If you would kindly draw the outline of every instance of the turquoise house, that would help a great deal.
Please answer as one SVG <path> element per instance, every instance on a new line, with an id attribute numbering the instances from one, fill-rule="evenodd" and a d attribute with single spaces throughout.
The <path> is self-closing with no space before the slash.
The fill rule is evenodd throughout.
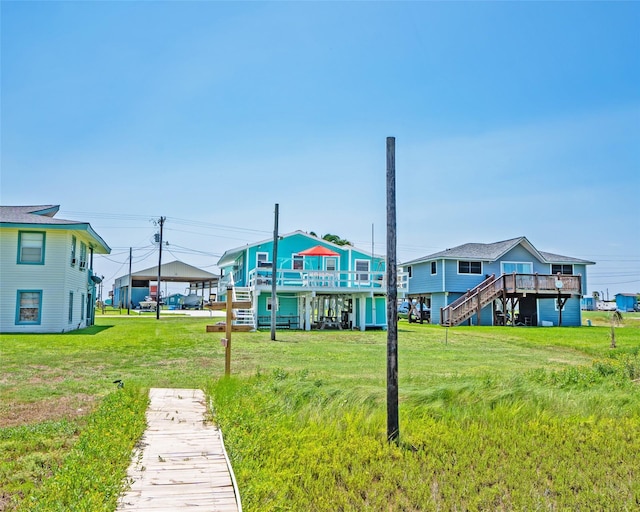
<path id="1" fill-rule="evenodd" d="M 431 310 L 431 321 L 445 326 L 472 325 L 581 326 L 581 299 L 587 292 L 587 267 L 595 262 L 538 250 L 525 236 L 493 243 L 468 243 L 403 263 L 401 267 L 408 273 L 408 297 L 424 302 Z"/>
<path id="2" fill-rule="evenodd" d="M 227 293 L 233 293 L 233 300 L 250 301 L 253 306 L 249 309 L 235 311 L 236 324 L 251 324 L 256 328 L 270 328 L 272 307 L 276 307 L 276 328 L 307 329 L 357 329 L 386 328 L 386 270 L 385 259 L 349 245 L 340 246 L 304 232 L 296 231 L 279 237 L 277 245 L 277 262 L 273 259 L 274 249 L 273 238 L 226 251 L 217 263 L 222 273 L 219 283 L 218 300 L 226 300 Z M 276 289 L 275 302 L 272 296 L 272 285 L 275 279 Z"/>

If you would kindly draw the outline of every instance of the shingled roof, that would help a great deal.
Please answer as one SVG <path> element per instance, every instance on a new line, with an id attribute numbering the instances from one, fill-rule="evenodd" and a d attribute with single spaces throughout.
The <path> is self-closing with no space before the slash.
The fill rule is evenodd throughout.
<path id="1" fill-rule="evenodd" d="M 549 263 L 571 263 L 594 264 L 593 262 L 571 257 L 554 254 L 537 250 L 527 239 L 525 236 L 520 237 L 493 243 L 468 243 L 403 263 L 403 265 L 410 265 L 440 259 L 450 259 L 494 262 L 499 259 L 509 251 L 518 245 L 522 245 L 542 262 Z"/>
<path id="2" fill-rule="evenodd" d="M 97 243 L 94 247 L 96 253 L 110 254 L 111 250 L 101 237 L 94 231 L 90 224 L 86 222 L 61 219 L 53 217 L 59 212 L 60 205 L 34 205 L 32 206 L 0 206 L 0 226 L 18 228 L 30 226 L 39 227 L 43 227 L 50 226 L 58 228 L 66 227 L 73 230 L 87 231 L 95 240 Z"/>

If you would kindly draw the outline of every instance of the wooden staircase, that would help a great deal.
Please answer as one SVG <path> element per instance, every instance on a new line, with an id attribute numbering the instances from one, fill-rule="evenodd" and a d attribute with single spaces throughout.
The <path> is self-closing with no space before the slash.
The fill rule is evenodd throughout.
<path id="1" fill-rule="evenodd" d="M 256 327 L 256 323 L 254 311 L 251 307 L 251 309 L 234 309 L 234 325 L 240 325 L 251 326 L 254 330 Z M 250 289 L 247 287 L 239 287 L 233 286 L 233 301 L 244 302 L 242 301 L 252 302 Z"/>
<path id="2" fill-rule="evenodd" d="M 464 295 L 445 307 L 441 309 L 441 325 L 449 327 L 458 325 L 467 320 L 498 297 L 503 292 L 504 286 L 503 275 L 496 279 L 495 275 L 491 275 L 474 288 L 470 290 Z"/>
<path id="3" fill-rule="evenodd" d="M 515 297 L 528 293 L 532 293 L 539 297 L 547 298 L 551 297 L 566 298 L 572 296 L 581 296 L 581 275 L 565 275 L 513 274 L 503 274 L 497 278 L 493 275 L 487 277 L 484 281 L 450 304 L 441 309 L 441 325 L 449 327 L 459 325 L 476 314 L 479 316 L 482 309 L 500 296 L 507 297 Z"/>

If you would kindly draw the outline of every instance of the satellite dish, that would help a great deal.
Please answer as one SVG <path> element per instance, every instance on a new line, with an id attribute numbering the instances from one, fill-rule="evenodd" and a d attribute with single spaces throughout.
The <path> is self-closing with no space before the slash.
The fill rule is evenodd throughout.
<path id="1" fill-rule="evenodd" d="M 556 280 L 555 285 L 556 288 L 558 289 L 562 289 L 563 285 L 563 282 L 559 280 Z"/>

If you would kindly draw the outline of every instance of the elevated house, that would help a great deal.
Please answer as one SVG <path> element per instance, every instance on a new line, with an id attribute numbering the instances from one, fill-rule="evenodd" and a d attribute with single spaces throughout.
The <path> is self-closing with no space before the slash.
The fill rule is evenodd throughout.
<path id="1" fill-rule="evenodd" d="M 408 296 L 424 303 L 431 308 L 431 320 L 445 326 L 465 324 L 480 325 L 552 325 L 581 326 L 581 313 L 580 300 L 587 290 L 587 266 L 595 263 L 581 259 L 538 251 L 525 236 L 493 243 L 468 243 L 400 264 L 408 274 Z"/>
<path id="2" fill-rule="evenodd" d="M 93 254 L 110 254 L 110 248 L 88 223 L 54 218 L 59 210 L 59 205 L 37 206 L 0 206 L 0 331 L 40 333 L 65 332 L 82 328 L 94 324 L 95 313 L 96 286 L 102 279 L 93 273 Z"/>
<path id="3" fill-rule="evenodd" d="M 301 231 L 279 236 L 277 247 L 277 262 L 273 258 L 273 238 L 226 251 L 217 263 L 222 272 L 218 294 L 219 300 L 226 300 L 227 293 L 233 293 L 233 300 L 251 301 L 252 309 L 236 311 L 236 323 L 250 324 L 257 328 L 266 328 L 271 326 L 271 308 L 276 306 L 276 328 L 309 329 L 351 329 L 386 328 L 386 265 L 383 257 L 374 255 L 349 245 L 337 245 Z M 274 302 L 272 295 L 272 284 L 275 279 L 276 297 Z"/>

